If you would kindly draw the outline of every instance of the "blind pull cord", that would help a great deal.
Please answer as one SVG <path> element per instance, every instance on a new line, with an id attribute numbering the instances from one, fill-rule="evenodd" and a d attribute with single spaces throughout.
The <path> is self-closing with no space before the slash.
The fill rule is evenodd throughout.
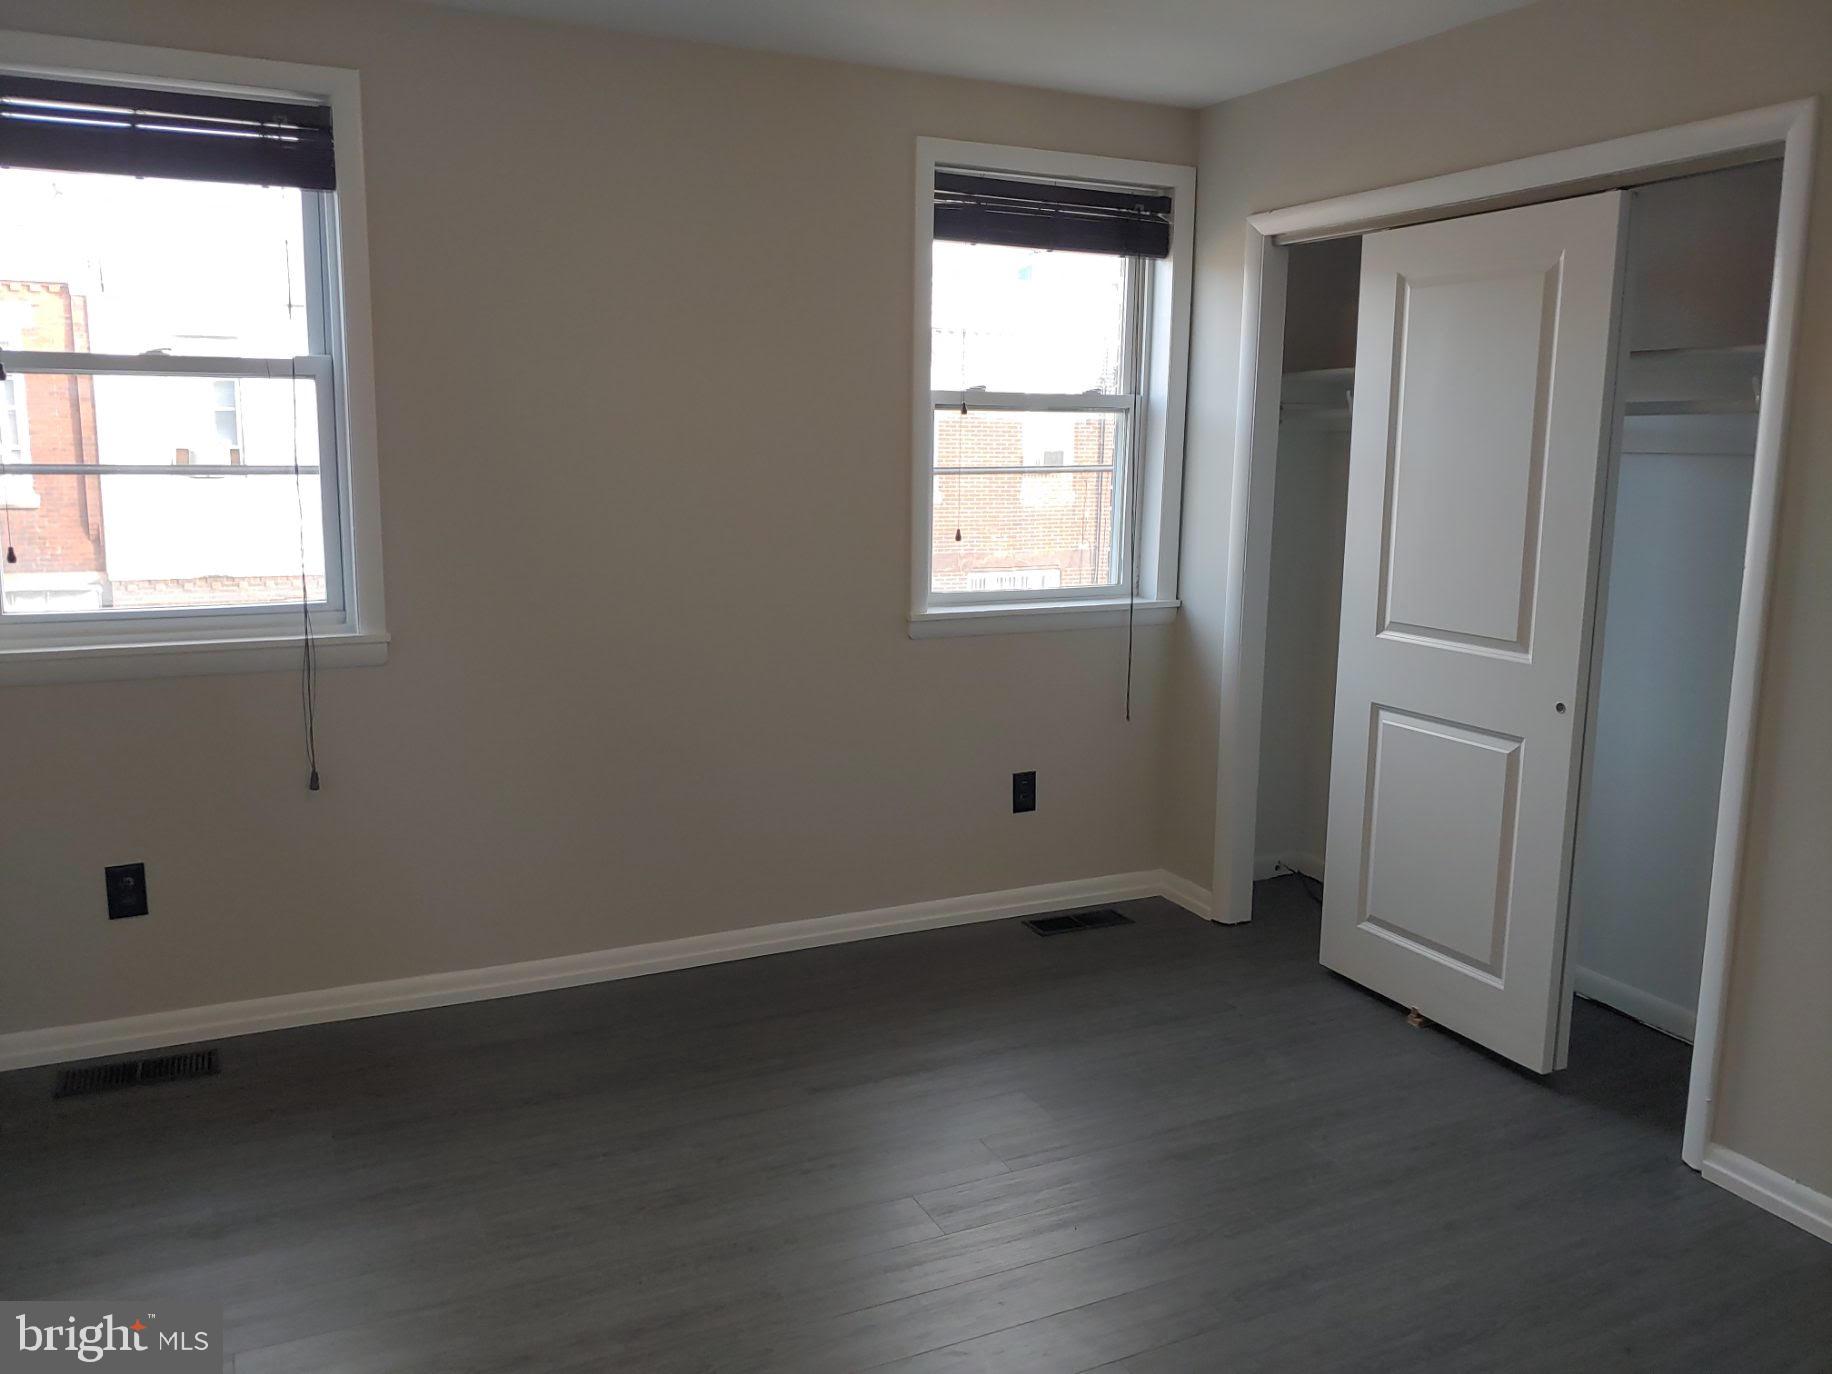
<path id="1" fill-rule="evenodd" d="M 298 440 L 297 368 L 295 360 L 291 367 L 290 396 L 293 419 L 292 429 L 293 467 L 298 528 L 301 599 L 301 699 L 306 757 L 308 765 L 308 791 L 317 792 L 321 787 L 315 739 L 316 714 L 317 667 L 310 613 L 310 598 L 302 486 Z"/>
<path id="2" fill-rule="evenodd" d="M 1139 574 L 1137 559 L 1139 517 L 1135 482 L 1130 481 L 1127 539 L 1129 550 L 1127 558 L 1128 570 L 1127 633 L 1125 700 L 1125 719 L 1129 724 L 1132 719 L 1132 698 L 1134 667 L 1134 624 Z"/>

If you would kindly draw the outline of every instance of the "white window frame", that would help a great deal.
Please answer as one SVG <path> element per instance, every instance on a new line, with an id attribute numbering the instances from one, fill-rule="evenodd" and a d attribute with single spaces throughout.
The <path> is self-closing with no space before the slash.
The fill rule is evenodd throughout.
<path id="1" fill-rule="evenodd" d="M 335 141 L 336 192 L 304 192 L 308 267 L 321 256 L 325 279 L 308 282 L 308 356 L 287 359 L 6 352 L 9 374 L 34 372 L 313 379 L 324 458 L 299 469 L 319 472 L 326 509 L 326 599 L 310 609 L 271 607 L 117 611 L 10 617 L 0 623 L 0 685 L 298 669 L 307 613 L 318 667 L 364 666 L 384 662 L 389 638 L 385 627 L 359 76 L 354 70 L 0 31 L 0 71 L 235 95 L 300 99 L 330 107 Z M 89 464 L 81 476 L 112 470 Z M 225 467 L 223 472 L 245 475 L 246 466 Z"/>
<path id="2" fill-rule="evenodd" d="M 1187 378 L 1196 170 L 1188 166 L 920 137 L 916 150 L 910 635 L 915 638 L 1093 627 L 1169 621 L 1177 606 L 1177 575 Z M 932 274 L 934 178 L 937 167 L 1072 182 L 1160 188 L 1172 198 L 1172 243 L 1168 260 L 1135 260 L 1128 293 L 1136 336 L 1143 344 L 1137 403 L 1129 396 L 1042 396 L 1028 393 L 938 392 L 931 389 Z M 938 409 L 966 400 L 975 409 L 1122 410 L 1131 417 L 1123 489 L 1116 498 L 1115 540 L 1120 583 L 1099 588 L 1058 590 L 1016 598 L 1005 593 L 931 591 L 934 514 L 934 415 Z M 1128 548 L 1127 527 L 1134 518 L 1136 500 L 1137 551 Z"/>

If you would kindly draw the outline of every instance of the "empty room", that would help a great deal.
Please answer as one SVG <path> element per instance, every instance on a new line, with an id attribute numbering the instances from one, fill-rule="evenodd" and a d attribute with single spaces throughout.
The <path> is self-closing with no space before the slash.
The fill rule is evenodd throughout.
<path id="1" fill-rule="evenodd" d="M 1407 1371 L 1832 1371 L 1832 224 L 1832 5 L 1812 0 L 0 0 L 0 1370 L 159 1369 L 275 1374 Z"/>

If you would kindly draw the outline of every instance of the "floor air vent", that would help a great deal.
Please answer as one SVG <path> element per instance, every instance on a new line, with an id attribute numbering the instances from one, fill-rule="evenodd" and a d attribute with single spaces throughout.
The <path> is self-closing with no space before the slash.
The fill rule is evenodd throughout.
<path id="1" fill-rule="evenodd" d="M 220 1072 L 219 1050 L 209 1049 L 127 1061 L 119 1061 L 64 1070 L 59 1074 L 53 1096 L 60 1098 L 140 1085 L 213 1075 Z"/>
<path id="2" fill-rule="evenodd" d="M 1051 936 L 1130 924 L 1133 920 L 1114 909 L 1106 908 L 1081 913 L 1040 917 L 1026 920 L 1024 924 L 1039 936 Z"/>

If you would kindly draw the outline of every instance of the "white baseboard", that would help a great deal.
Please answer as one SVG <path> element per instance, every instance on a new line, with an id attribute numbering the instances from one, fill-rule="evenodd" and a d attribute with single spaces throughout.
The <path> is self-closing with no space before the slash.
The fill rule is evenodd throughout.
<path id="1" fill-rule="evenodd" d="M 1696 1010 L 1662 999 L 1633 986 L 1580 966 L 1573 973 L 1573 991 L 1578 995 L 1614 1008 L 1649 1026 L 1689 1043 L 1694 1041 L 1696 1029 Z"/>
<path id="2" fill-rule="evenodd" d="M 1706 1147 L 1700 1172 L 1704 1178 L 1825 1241 L 1832 1242 L 1832 1196 L 1820 1193 L 1800 1182 L 1725 1147 L 1713 1144 Z"/>
<path id="3" fill-rule="evenodd" d="M 1205 919 L 1214 920 L 1211 891 L 1167 870 L 1159 870 L 1156 875 L 1158 882 L 1157 894 Z"/>
<path id="4" fill-rule="evenodd" d="M 1264 881 L 1285 872 L 1296 872 L 1317 882 L 1322 882 L 1324 878 L 1324 863 L 1321 856 L 1301 851 L 1289 851 L 1255 856 L 1252 879 L 1256 882 Z"/>
<path id="5" fill-rule="evenodd" d="M 516 995 L 947 926 L 1002 919 L 1107 902 L 1161 896 L 1206 917 L 1209 893 L 1161 869 L 974 894 L 607 950 L 182 1009 L 116 1019 L 0 1034 L 0 1071 L 238 1035 Z"/>

